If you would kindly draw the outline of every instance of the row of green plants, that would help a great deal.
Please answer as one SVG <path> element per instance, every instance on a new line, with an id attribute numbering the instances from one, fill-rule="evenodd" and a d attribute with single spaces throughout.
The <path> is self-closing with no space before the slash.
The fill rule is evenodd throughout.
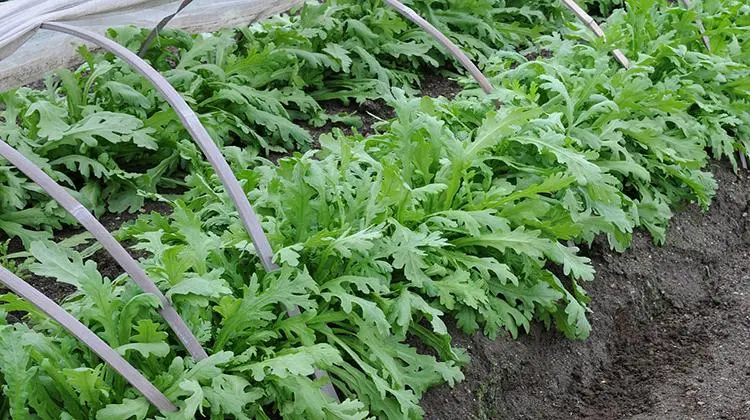
<path id="1" fill-rule="evenodd" d="M 330 122 L 361 126 L 359 119 L 347 114 L 327 113 L 321 103 L 335 100 L 353 104 L 384 97 L 394 86 L 416 95 L 421 75 L 447 65 L 443 52 L 433 40 L 377 0 L 363 1 L 333 1 L 323 4 L 309 3 L 297 13 L 264 20 L 247 28 L 229 29 L 208 35 L 190 35 L 176 30 L 165 30 L 145 58 L 175 86 L 200 117 L 214 139 L 222 145 L 259 148 L 268 153 L 310 149 L 315 141 L 304 127 L 320 127 Z M 160 188 L 180 186 L 187 167 L 176 146 L 188 136 L 177 117 L 148 82 L 127 65 L 109 54 L 94 54 L 82 49 L 86 63 L 75 71 L 61 69 L 49 77 L 44 90 L 22 88 L 0 94 L 0 136 L 46 170 L 53 179 L 78 192 L 76 197 L 98 216 L 108 213 L 135 212 L 143 206 L 143 197 L 138 191 L 153 193 Z M 440 27 L 480 58 L 498 50 L 527 44 L 550 23 L 541 13 L 495 0 L 479 2 L 421 2 L 412 6 L 433 18 Z M 51 237 L 49 232 L 73 221 L 67 214 L 14 169 L 0 165 L 0 183 L 6 186 L 0 193 L 0 232 L 22 239 L 26 247 L 34 240 Z M 149 30 L 127 27 L 110 30 L 109 37 L 137 51 Z M 476 23 L 481 10 L 494 10 L 480 27 Z"/>
<path id="2" fill-rule="evenodd" d="M 707 207 L 717 185 L 706 168 L 710 157 L 734 159 L 734 150 L 746 151 L 748 123 L 748 7 L 732 0 L 708 2 L 699 10 L 686 11 L 663 0 L 633 0 L 606 21 L 607 42 L 593 38 L 579 25 L 547 21 L 525 40 L 487 38 L 476 19 L 495 9 L 511 10 L 505 2 L 469 1 L 411 2 L 429 16 L 458 33 L 461 20 L 450 12 L 463 9 L 471 18 L 460 41 L 482 65 L 498 89 L 487 97 L 468 79 L 459 79 L 467 87 L 455 100 L 415 96 L 416 74 L 431 62 L 410 63 L 414 54 L 393 57 L 379 86 L 366 95 L 365 78 L 350 77 L 358 56 L 350 52 L 337 69 L 309 63 L 343 54 L 326 41 L 308 43 L 312 57 L 295 50 L 300 69 L 283 64 L 271 73 L 257 69 L 273 63 L 273 51 L 248 46 L 281 43 L 280 39 L 310 40 L 341 29 L 325 27 L 347 4 L 308 5 L 297 17 L 276 17 L 245 30 L 197 38 L 170 32 L 149 56 L 196 106 L 225 152 L 269 233 L 281 271 L 269 274 L 263 270 L 235 212 L 210 166 L 148 87 L 112 57 L 89 55 L 89 68 L 62 76 L 24 106 L 43 109 L 42 101 L 69 112 L 61 120 L 71 127 L 70 108 L 105 107 L 106 82 L 117 81 L 151 101 L 151 108 L 120 101 L 119 112 L 134 119 L 131 144 L 153 139 L 158 147 L 132 160 L 158 168 L 163 160 L 143 162 L 144 156 L 170 152 L 177 156 L 158 176 L 133 168 L 126 172 L 168 180 L 187 190 L 179 196 L 158 194 L 161 180 L 131 195 L 170 202 L 173 213 L 145 215 L 121 230 L 120 237 L 143 255 L 142 265 L 164 290 L 212 356 L 196 365 L 165 331 L 153 299 L 136 288 L 125 275 L 112 279 L 100 275 L 97 265 L 69 246 L 27 236 L 31 257 L 17 268 L 76 286 L 64 307 L 102 336 L 182 408 L 178 414 L 158 413 L 86 349 L 26 303 L 9 294 L 2 297 L 3 312 L 27 312 L 27 322 L 0 326 L 0 370 L 4 384 L 1 414 L 12 417 L 129 419 L 174 418 L 421 418 L 420 397 L 430 386 L 463 380 L 460 367 L 469 361 L 465 350 L 452 346 L 447 320 L 464 332 L 517 336 L 537 321 L 576 340 L 589 336 L 587 282 L 595 278 L 590 262 L 573 244 L 589 244 L 601 234 L 615 250 L 627 249 L 634 229 L 643 226 L 661 243 L 673 208 L 688 200 Z M 263 125 L 253 109 L 272 103 L 267 98 L 254 105 L 242 91 L 246 86 L 264 98 L 279 97 L 293 87 L 302 100 L 285 102 L 267 113 L 293 121 L 331 120 L 316 108 L 305 115 L 300 104 L 326 99 L 355 100 L 382 98 L 395 109 L 396 117 L 377 126 L 377 134 L 366 137 L 337 130 L 319 138 L 319 148 L 310 149 L 311 140 L 285 142 L 282 125 Z M 16 132 L 37 161 L 54 166 L 42 150 L 49 141 L 23 125 Z M 342 401 L 329 400 L 312 374 L 316 368 L 328 371 Z M 265 149 L 277 146 L 301 149 L 276 163 L 264 158 Z M 122 28 L 111 35 L 134 48 L 143 32 Z M 607 52 L 621 47 L 635 64 L 623 71 Z M 298 35 L 291 28 L 255 44 L 275 28 L 287 28 L 295 18 L 309 23 Z M 694 21 L 700 16 L 713 43 L 707 53 Z M 244 142 L 241 125 L 257 132 L 267 143 Z M 512 13 L 556 15 L 532 4 Z M 104 73 L 75 99 L 75 85 L 85 87 L 100 67 Z M 106 149 L 113 159 L 124 163 L 128 155 L 117 149 Z M 247 69 L 229 88 L 233 65 Z M 92 181 L 84 174 L 86 185 L 110 185 L 115 177 Z M 18 209 L 49 210 L 41 199 Z M 290 319 L 284 310 L 299 306 L 303 314 Z M 500 19 L 486 18 L 483 22 L 498 31 Z M 377 7 L 368 16 L 396 16 Z M 95 148 L 108 136 L 94 131 Z M 67 138 L 72 147 L 84 148 L 85 141 Z M 379 64 L 387 52 L 373 54 Z M 43 112 L 28 113 L 41 121 Z M 232 40 L 228 50 L 216 47 Z M 357 50 L 338 41 L 345 51 Z"/>

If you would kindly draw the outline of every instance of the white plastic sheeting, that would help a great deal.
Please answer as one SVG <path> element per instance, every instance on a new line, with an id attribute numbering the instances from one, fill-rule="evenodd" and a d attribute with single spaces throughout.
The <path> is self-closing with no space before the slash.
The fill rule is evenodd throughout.
<path id="1" fill-rule="evenodd" d="M 132 25 L 152 28 L 164 17 L 175 12 L 182 1 L 175 0 L 12 0 L 0 5 L 0 91 L 25 84 L 42 78 L 45 73 L 59 67 L 72 65 L 82 61 L 75 50 L 81 42 L 69 36 L 39 29 L 40 23 L 52 21 L 63 22 L 101 33 L 112 27 Z M 184 29 L 190 31 L 211 31 L 219 28 L 245 25 L 259 19 L 288 10 L 305 0 L 195 0 L 171 21 L 168 27 Z"/>

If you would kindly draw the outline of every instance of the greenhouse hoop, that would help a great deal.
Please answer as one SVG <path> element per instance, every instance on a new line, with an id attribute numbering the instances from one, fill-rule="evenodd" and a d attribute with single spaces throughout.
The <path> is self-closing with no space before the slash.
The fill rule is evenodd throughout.
<path id="1" fill-rule="evenodd" d="M 384 0 L 385 3 L 390 6 L 403 16 L 416 24 L 439 42 L 472 76 L 479 84 L 486 94 L 493 92 L 493 86 L 487 78 L 469 58 L 464 51 L 433 25 L 422 17 L 412 9 L 397 0 Z"/>
<path id="2" fill-rule="evenodd" d="M 184 0 L 179 6 L 177 10 L 173 13 L 163 18 L 152 30 L 144 41 L 139 49 L 138 54 L 139 57 L 143 57 L 150 47 L 153 42 L 156 38 L 161 30 L 175 17 L 186 7 L 194 0 Z"/>
<path id="3" fill-rule="evenodd" d="M 191 135 L 215 170 L 225 189 L 237 208 L 240 218 L 249 234 L 258 255 L 265 269 L 270 272 L 279 268 L 273 261 L 273 250 L 247 197 L 227 162 L 194 111 L 188 105 L 173 86 L 160 74 L 135 53 L 115 42 L 97 33 L 65 24 L 53 22 L 44 22 L 40 28 L 77 36 L 87 41 L 93 42 L 108 51 L 116 55 L 129 64 L 148 80 L 152 83 L 157 90 L 176 112 L 180 120 Z"/>
<path id="4" fill-rule="evenodd" d="M 711 46 L 709 37 L 706 34 L 704 25 L 701 19 L 697 17 L 696 24 L 700 31 L 701 37 L 705 47 L 710 54 L 711 51 Z M 687 9 L 691 9 L 691 4 L 690 0 L 680 0 L 681 4 Z"/>

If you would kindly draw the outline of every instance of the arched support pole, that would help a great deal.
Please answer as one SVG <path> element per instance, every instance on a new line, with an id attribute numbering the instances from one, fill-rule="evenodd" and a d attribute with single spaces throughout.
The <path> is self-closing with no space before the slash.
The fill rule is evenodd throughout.
<path id="1" fill-rule="evenodd" d="M 61 186 L 19 152 L 0 139 L 0 155 L 6 159 L 23 173 L 36 183 L 56 201 L 82 225 L 100 242 L 105 250 L 110 254 L 141 289 L 156 296 L 160 302 L 160 313 L 193 358 L 197 361 L 207 358 L 207 354 L 182 318 L 178 314 L 168 299 L 148 276 L 143 269 L 125 249 L 93 215 Z"/>
<path id="2" fill-rule="evenodd" d="M 493 86 L 487 78 L 464 52 L 464 51 L 433 25 L 423 18 L 412 9 L 397 0 L 384 0 L 385 3 L 394 9 L 403 16 L 419 26 L 440 43 L 472 76 L 479 84 L 484 91 L 489 94 L 493 91 Z"/>
<path id="3" fill-rule="evenodd" d="M 111 347 L 83 324 L 49 298 L 5 268 L 0 265 L 0 282 L 17 295 L 28 301 L 45 314 L 54 320 L 75 337 L 81 341 L 106 363 L 122 376 L 152 404 L 163 412 L 175 412 L 179 409 L 144 376 Z"/>
<path id="4" fill-rule="evenodd" d="M 328 378 L 327 383 L 322 387 L 322 391 L 327 395 L 336 401 L 341 401 L 331 381 L 327 372 L 323 370 L 315 368 L 314 375 L 315 379 Z M 298 317 L 301 313 L 299 307 L 295 306 L 293 308 L 287 311 L 287 315 L 291 318 Z"/>
<path id="5" fill-rule="evenodd" d="M 248 232 L 264 267 L 268 271 L 274 271 L 279 268 L 273 261 L 273 251 L 260 223 L 246 195 L 227 162 L 201 122 L 198 117 L 176 90 L 154 69 L 136 54 L 115 42 L 97 33 L 65 24 L 53 22 L 42 23 L 41 28 L 72 35 L 93 43 L 114 54 L 126 62 L 153 84 L 162 97 L 170 104 L 187 130 L 198 145 L 215 170 L 231 199 L 237 208 L 240 218 Z"/>
<path id="6" fill-rule="evenodd" d="M 573 0 L 561 0 L 564 5 L 573 12 L 580 21 L 594 33 L 597 37 L 604 38 L 605 34 L 601 28 L 589 14 L 585 11 Z M 614 49 L 612 53 L 617 61 L 626 69 L 630 69 L 630 62 L 623 52 L 619 49 Z"/>

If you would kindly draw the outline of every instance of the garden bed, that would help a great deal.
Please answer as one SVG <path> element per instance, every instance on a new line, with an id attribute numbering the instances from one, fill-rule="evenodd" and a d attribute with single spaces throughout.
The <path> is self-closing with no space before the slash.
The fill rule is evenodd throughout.
<path id="1" fill-rule="evenodd" d="M 66 238 L 83 231 L 29 181 L 4 166 L 9 187 L 0 197 L 0 229 L 16 239 L 2 242 L 2 263 L 58 301 L 115 356 L 153 386 L 140 397 L 80 343 L 10 294 L 1 297 L 0 310 L 11 324 L 0 327 L 1 415 L 54 419 L 60 411 L 74 418 L 144 418 L 179 409 L 181 418 L 493 418 L 745 417 L 748 413 L 747 241 L 748 179 L 737 171 L 736 155 L 749 151 L 748 54 L 729 42 L 750 24 L 750 9 L 702 13 L 717 48 L 706 56 L 693 11 L 666 4 L 632 4 L 606 20 L 611 39 L 634 39 L 623 51 L 636 67 L 625 72 L 611 58 L 612 46 L 579 36 L 555 7 L 533 14 L 544 24 L 518 27 L 525 9 L 507 8 L 478 28 L 461 20 L 456 33 L 447 22 L 477 17 L 479 7 L 452 1 L 442 6 L 418 3 L 468 49 L 493 81 L 494 90 L 461 77 L 456 84 L 441 77 L 455 70 L 436 44 L 376 2 L 308 3 L 300 13 L 210 35 L 165 30 L 145 58 L 175 86 L 169 104 L 196 112 L 206 130 L 187 130 L 140 75 L 110 55 L 83 53 L 86 65 L 48 77 L 42 89 L 5 93 L 0 136 L 47 164 L 47 175 L 77 192 L 80 203 L 63 205 L 73 215 L 88 207 L 139 261 L 111 257 Z M 107 32 L 114 42 L 137 49 L 148 31 L 122 27 Z M 3 142 L 2 155 L 19 168 L 25 159 Z M 125 253 L 100 232 L 96 237 L 111 254 Z M 5 283 L 18 294 L 16 273 L 5 270 Z M 180 342 L 178 346 L 156 312 L 157 307 Z M 724 83 L 714 74 L 732 68 Z M 95 393 L 75 387 L 94 383 Z M 143 291 L 128 282 L 120 265 Z"/>
<path id="2" fill-rule="evenodd" d="M 682 209 L 673 220 L 665 247 L 655 246 L 650 236 L 641 231 L 634 235 L 633 247 L 623 254 L 607 250 L 607 243 L 598 240 L 585 252 L 592 260 L 597 271 L 597 280 L 587 285 L 592 299 L 592 335 L 587 341 L 570 341 L 560 334 L 535 324 L 532 333 L 514 340 L 509 337 L 490 340 L 481 333 L 468 337 L 449 324 L 456 346 L 468 349 L 472 362 L 465 368 L 466 379 L 453 388 L 444 385 L 427 392 L 422 404 L 427 419 L 480 418 L 623 418 L 687 417 L 738 418 L 750 416 L 750 257 L 750 178 L 745 172 L 735 173 L 726 162 L 716 162 L 711 169 L 721 186 L 709 212 L 704 213 L 695 204 Z M 381 103 L 369 101 L 361 105 L 326 104 L 327 111 L 353 113 L 365 122 L 359 130 L 364 136 L 372 133 L 375 121 L 393 117 L 393 110 Z M 461 86 L 442 76 L 432 74 L 423 81 L 422 92 L 425 96 L 453 98 Z M 30 275 L 29 282 L 55 300 L 61 301 L 75 288 L 46 278 Z M 93 255 L 101 274 L 115 279 L 123 270 L 104 250 Z M 139 214 L 107 214 L 101 222 L 113 232 Z M 148 200 L 140 213 L 172 213 L 169 205 Z M 56 236 L 57 242 L 84 230 L 74 228 L 61 231 Z M 307 128 L 314 138 L 333 129 L 333 124 L 319 129 Z"/>

